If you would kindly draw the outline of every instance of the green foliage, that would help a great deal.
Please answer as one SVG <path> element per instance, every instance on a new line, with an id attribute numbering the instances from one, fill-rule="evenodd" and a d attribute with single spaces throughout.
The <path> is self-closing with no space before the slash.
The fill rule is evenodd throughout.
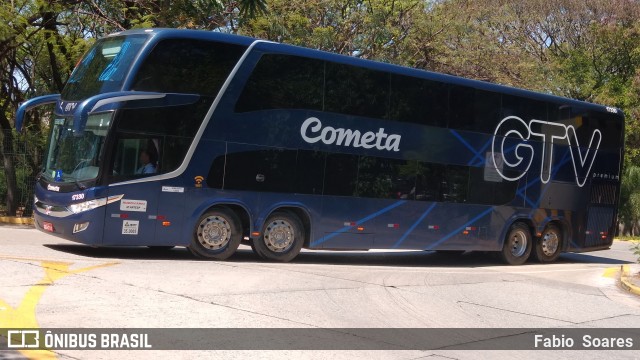
<path id="1" fill-rule="evenodd" d="M 266 11 L 265 0 L 241 0 L 237 1 L 209 0 L 147 0 L 129 1 L 103 0 L 81 1 L 53 0 L 12 0 L 0 2 L 0 131 L 10 131 L 17 107 L 22 101 L 35 96 L 51 93 L 60 93 L 75 64 L 97 38 L 113 32 L 132 28 L 169 27 L 217 30 L 234 32 L 243 21 Z M 0 146 L 0 156 L 9 165 L 7 169 L 12 174 L 3 174 L 1 194 L 7 201 L 8 212 L 13 213 L 19 200 L 17 194 L 26 174 L 34 175 L 39 169 L 44 146 L 44 139 L 50 114 L 32 111 L 25 123 L 26 134 L 19 138 L 29 137 L 29 149 L 23 160 L 16 160 L 8 155 L 15 151 L 12 136 L 17 138 L 17 134 L 2 139 Z"/>
<path id="2" fill-rule="evenodd" d="M 622 178 L 620 200 L 619 219 L 627 230 L 626 232 L 636 236 L 638 233 L 637 229 L 640 218 L 640 166 L 631 165 L 626 167 Z"/>
<path id="3" fill-rule="evenodd" d="M 640 242 L 638 241 L 634 242 L 636 243 L 629 249 L 633 250 L 634 255 L 638 256 L 637 262 L 640 263 Z"/>
<path id="4" fill-rule="evenodd" d="M 640 23 L 640 2 L 624 0 L 595 1 L 569 0 L 535 0 L 523 1 L 495 0 L 269 0 L 157 0 L 119 1 L 12 0 L 0 3 L 0 129 L 8 129 L 12 118 L 19 102 L 34 96 L 59 91 L 78 60 L 97 37 L 131 28 L 164 27 L 203 29 L 239 33 L 266 39 L 519 87 L 620 107 L 626 113 L 625 162 L 620 219 L 629 225 L 640 219 L 640 186 L 635 167 L 640 166 Z M 31 116 L 27 125 L 36 138 L 28 140 L 37 148 L 30 155 L 29 167 L 35 170 L 41 156 L 47 115 Z M 386 191 L 383 180 L 374 191 Z"/>

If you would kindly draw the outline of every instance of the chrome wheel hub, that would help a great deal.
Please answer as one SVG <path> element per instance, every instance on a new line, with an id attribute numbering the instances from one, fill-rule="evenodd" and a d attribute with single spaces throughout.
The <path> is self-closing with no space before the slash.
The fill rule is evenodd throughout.
<path id="1" fill-rule="evenodd" d="M 295 239 L 293 228 L 290 223 L 284 220 L 275 220 L 268 225 L 264 234 L 264 241 L 266 245 L 271 251 L 280 253 L 281 252 L 285 252 L 289 250 L 293 244 Z"/>
<path id="2" fill-rule="evenodd" d="M 231 228 L 229 222 L 225 219 L 219 216 L 209 216 L 201 221 L 198 227 L 197 237 L 200 244 L 204 247 L 211 250 L 215 250 L 223 248 L 229 243 L 231 236 Z"/>
<path id="3" fill-rule="evenodd" d="M 526 251 L 527 247 L 527 239 L 525 233 L 522 231 L 516 231 L 509 239 L 509 245 L 511 253 L 514 257 L 519 257 L 523 256 Z"/>
<path id="4" fill-rule="evenodd" d="M 559 237 L 555 232 L 551 231 L 544 234 L 541 240 L 541 247 L 544 255 L 549 256 L 553 256 L 556 252 L 558 248 L 559 244 Z"/>

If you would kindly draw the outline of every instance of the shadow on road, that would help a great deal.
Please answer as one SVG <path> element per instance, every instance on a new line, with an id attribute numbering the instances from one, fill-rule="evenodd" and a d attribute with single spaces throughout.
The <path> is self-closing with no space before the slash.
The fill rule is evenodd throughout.
<path id="1" fill-rule="evenodd" d="M 321 251 L 304 251 L 291 263 L 308 264 L 380 266 L 409 267 L 482 267 L 504 265 L 494 253 L 480 252 L 467 252 L 463 254 L 453 254 L 428 251 L 417 251 L 371 252 L 361 251 L 357 252 Z M 186 248 L 178 247 L 171 249 L 152 249 L 145 247 L 112 247 L 96 248 L 88 246 L 75 244 L 49 244 L 43 245 L 53 250 L 91 258 L 96 258 L 181 261 L 187 260 L 196 261 L 208 261 L 195 258 Z M 615 265 L 631 263 L 627 261 L 600 256 L 596 253 L 567 253 L 562 255 L 555 264 L 565 264 L 586 263 Z M 225 261 L 229 262 L 250 263 L 250 262 L 265 263 L 247 247 L 243 246 L 233 256 Z M 529 264 L 537 264 L 532 259 Z"/>

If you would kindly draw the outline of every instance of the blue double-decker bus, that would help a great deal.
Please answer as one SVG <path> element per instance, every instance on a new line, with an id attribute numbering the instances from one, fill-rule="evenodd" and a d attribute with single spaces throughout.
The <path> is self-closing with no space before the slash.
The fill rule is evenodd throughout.
<path id="1" fill-rule="evenodd" d="M 623 114 L 618 109 L 513 88 L 249 38 L 204 31 L 149 29 L 120 32 L 98 40 L 78 64 L 61 94 L 42 96 L 25 102 L 17 111 L 16 126 L 19 131 L 27 110 L 45 104 L 56 104 L 47 149 L 35 193 L 35 221 L 37 229 L 70 240 L 94 246 L 186 247 L 197 257 L 224 260 L 233 254 L 243 240 L 249 241 L 255 253 L 266 260 L 291 261 L 304 249 L 415 249 L 439 251 L 497 251 L 507 264 L 521 264 L 533 257 L 542 262 L 553 262 L 561 252 L 580 252 L 608 248 L 613 240 L 623 158 Z"/>

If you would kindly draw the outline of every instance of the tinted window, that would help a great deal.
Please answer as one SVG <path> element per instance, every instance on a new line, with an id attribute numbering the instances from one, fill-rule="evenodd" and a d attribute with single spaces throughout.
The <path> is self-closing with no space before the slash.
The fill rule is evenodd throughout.
<path id="1" fill-rule="evenodd" d="M 526 121 L 527 122 L 532 119 L 547 121 L 548 117 L 547 112 L 547 105 L 545 102 L 508 95 L 502 95 L 502 118 L 509 116 L 516 116 Z"/>
<path id="2" fill-rule="evenodd" d="M 415 166 L 411 166 L 407 161 L 363 156 L 359 160 L 358 183 L 357 189 L 359 197 L 402 199 L 409 199 L 413 200 L 415 197 Z"/>
<path id="3" fill-rule="evenodd" d="M 611 115 L 592 111 L 574 111 L 577 109 L 573 109 L 570 119 L 563 119 L 566 125 L 573 125 L 576 132 L 577 139 L 580 147 L 588 147 L 595 131 L 597 128 L 601 133 L 602 137 L 601 139 L 600 148 L 619 148 L 622 144 L 621 136 L 622 130 L 622 121 L 618 118 Z M 598 146 L 595 140 L 592 146 Z"/>
<path id="4" fill-rule="evenodd" d="M 442 201 L 449 202 L 467 202 L 467 198 L 469 179 L 469 167 L 465 166 L 449 165 L 445 166 L 445 171 L 441 185 Z"/>
<path id="5" fill-rule="evenodd" d="M 248 80 L 236 106 L 235 112 L 245 112 L 272 109 L 299 109 L 322 110 L 322 103 L 324 75 L 324 62 L 319 60 L 293 56 L 269 54 L 262 56 Z"/>
<path id="6" fill-rule="evenodd" d="M 323 191 L 324 174 L 326 153 L 317 151 L 299 150 L 297 155 L 296 178 L 295 192 L 303 194 L 315 194 L 320 195 Z"/>
<path id="7" fill-rule="evenodd" d="M 225 173 L 225 164 L 226 156 L 222 155 L 215 158 L 209 171 L 206 181 L 208 186 L 214 188 L 221 189 L 223 188 L 223 184 Z"/>
<path id="8" fill-rule="evenodd" d="M 443 201 L 442 188 L 443 177 L 445 170 L 445 166 L 440 164 L 427 163 L 419 162 L 417 166 L 416 195 L 416 200 L 425 201 Z"/>
<path id="9" fill-rule="evenodd" d="M 356 196 L 356 191 L 358 175 L 358 156 L 345 154 L 328 154 L 326 159 L 324 191 L 324 195 Z"/>
<path id="10" fill-rule="evenodd" d="M 110 164 L 112 168 L 110 182 L 122 181 L 140 175 L 139 170 L 145 156 L 139 153 L 146 152 L 155 168 L 154 173 L 165 173 L 175 170 L 180 166 L 209 107 L 212 98 L 202 98 L 195 104 L 180 106 L 152 108 L 128 109 L 118 110 L 116 118 L 116 145 Z"/>
<path id="11" fill-rule="evenodd" d="M 507 181 L 493 174 L 488 174 L 486 167 L 471 167 L 470 174 L 468 198 L 468 202 L 478 204 L 490 204 L 501 205 L 510 203 L 514 198 L 519 182 L 517 181 Z M 512 174 L 507 170 L 503 170 L 508 176 Z"/>
<path id="12" fill-rule="evenodd" d="M 227 189 L 261 191 L 278 192 L 291 192 L 292 187 L 295 176 L 296 154 L 296 150 L 276 149 L 269 149 L 241 150 L 242 146 L 238 146 L 238 149 L 230 149 L 226 157 L 226 161 L 224 187 Z"/>
<path id="13" fill-rule="evenodd" d="M 84 56 L 74 70 L 66 84 L 60 97 L 65 100 L 80 100 L 100 93 L 120 91 L 124 82 L 135 59 L 148 37 L 139 35 L 132 35 L 127 37 L 110 37 L 99 40 Z"/>
<path id="14" fill-rule="evenodd" d="M 235 190 L 260 191 L 373 198 L 502 205 L 513 201 L 519 182 L 504 181 L 495 174 L 482 167 L 472 167 L 390 159 L 342 154 L 332 154 L 316 151 L 263 148 L 235 144 L 230 147 L 228 156 L 219 156 L 214 160 L 206 181 L 209 187 L 230 189 Z"/>
<path id="15" fill-rule="evenodd" d="M 325 75 L 325 100 L 324 111 L 360 116 L 378 118 L 386 118 L 389 104 L 389 88 L 390 76 L 388 73 L 347 65 L 335 63 L 327 63 Z"/>
<path id="16" fill-rule="evenodd" d="M 417 167 L 418 171 L 418 175 L 416 185 L 416 200 L 431 201 L 456 202 L 467 202 L 467 198 L 469 178 L 469 168 L 466 166 L 446 165 L 431 163 L 419 163 Z"/>
<path id="17" fill-rule="evenodd" d="M 452 86 L 450 90 L 449 103 L 449 127 L 451 128 L 465 130 L 475 130 L 475 118 L 474 107 L 473 105 L 475 101 L 475 89 L 461 86 Z"/>
<path id="18" fill-rule="evenodd" d="M 501 115 L 501 104 L 502 96 L 498 93 L 480 90 L 476 90 L 473 107 L 474 109 L 474 126 L 472 130 L 489 133 L 493 133 L 498 124 L 502 118 Z"/>
<path id="19" fill-rule="evenodd" d="M 391 79 L 390 102 L 390 110 L 389 119 L 432 126 L 446 126 L 448 114 L 447 115 L 448 93 L 446 85 L 428 80 L 391 74 Z"/>
<path id="20" fill-rule="evenodd" d="M 501 95 L 498 93 L 460 86 L 451 86 L 449 109 L 450 114 L 449 123 L 449 127 L 456 129 L 492 133 L 501 119 Z"/>
<path id="21" fill-rule="evenodd" d="M 194 93 L 215 96 L 231 71 L 245 50 L 244 46 L 206 41 L 182 39 L 172 39 L 163 41 L 156 45 L 144 62 L 135 78 L 132 90 L 174 93 Z"/>

